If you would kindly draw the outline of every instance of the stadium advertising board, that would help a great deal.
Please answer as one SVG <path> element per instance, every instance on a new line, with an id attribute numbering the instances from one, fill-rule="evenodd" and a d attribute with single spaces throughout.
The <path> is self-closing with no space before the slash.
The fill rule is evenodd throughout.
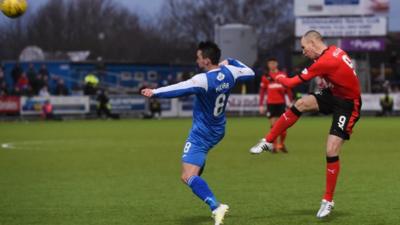
<path id="1" fill-rule="evenodd" d="M 253 112 L 254 111 L 258 111 L 259 103 L 259 96 L 254 94 L 248 95 L 235 94 L 231 94 L 228 100 L 227 106 L 226 107 L 226 111 L 230 112 L 247 111 Z"/>
<path id="2" fill-rule="evenodd" d="M 20 98 L 15 96 L 1 96 L 0 99 L 0 114 L 2 113 L 6 113 L 10 114 L 11 113 L 15 114 L 19 113 L 20 109 Z"/>
<path id="3" fill-rule="evenodd" d="M 142 96 L 120 95 L 111 95 L 110 98 L 111 111 L 114 113 L 123 114 L 138 114 L 142 113 L 147 112 L 149 107 L 148 104 L 149 104 L 148 100 Z M 182 103 L 176 99 L 158 99 L 161 105 L 162 113 L 162 117 L 175 117 L 179 116 L 178 109 L 181 108 Z M 97 101 L 93 102 L 97 105 Z M 191 107 L 190 110 L 191 114 Z"/>
<path id="4" fill-rule="evenodd" d="M 249 94 L 245 95 L 239 94 L 231 94 L 228 100 L 226 108 L 226 112 L 257 112 L 259 109 L 259 94 Z M 380 99 L 384 94 L 362 94 L 362 111 L 381 111 Z M 173 102 L 171 111 L 167 111 L 165 115 L 163 111 L 163 116 L 170 117 L 170 116 L 177 117 L 187 117 L 192 115 L 192 110 L 182 106 L 184 105 L 188 105 L 193 103 L 187 101 L 191 99 L 186 99 L 183 104 L 179 102 Z M 394 102 L 394 111 L 400 111 L 400 94 L 392 94 Z"/>
<path id="5" fill-rule="evenodd" d="M 20 97 L 20 115 L 37 115 L 41 114 L 42 110 L 42 106 L 46 100 L 50 100 L 50 102 L 53 106 L 54 114 L 84 114 L 89 112 L 89 97 L 85 96 L 69 96 L 63 97 L 57 96 L 53 96 L 48 98 L 44 97 Z"/>
<path id="6" fill-rule="evenodd" d="M 352 38 L 354 39 L 349 38 L 345 38 L 340 40 L 340 46 L 343 50 L 348 51 L 359 52 L 380 51 L 384 51 L 385 49 L 385 38 L 368 38 L 370 39 L 362 38 Z"/>
<path id="7" fill-rule="evenodd" d="M 232 94 L 229 98 L 226 110 L 228 112 L 235 112 L 239 111 L 250 112 L 250 111 L 254 112 L 258 111 L 259 96 L 256 94 L 241 95 L 239 94 Z M 380 111 L 381 109 L 380 102 L 380 98 L 383 97 L 383 94 L 362 94 L 362 111 Z M 394 110 L 400 111 L 400 94 L 390 94 L 393 98 L 394 104 Z"/>
<path id="8" fill-rule="evenodd" d="M 179 116 L 179 111 L 178 113 L 179 105 L 179 100 L 175 98 L 171 99 L 157 99 L 160 101 L 162 110 L 162 117 L 175 117 Z"/>
<path id="9" fill-rule="evenodd" d="M 296 17 L 301 16 L 341 16 L 364 15 L 379 15 L 386 16 L 389 11 L 389 0 L 294 0 L 294 11 Z"/>
<path id="10" fill-rule="evenodd" d="M 324 37 L 349 37 L 372 36 L 385 36 L 387 33 L 387 19 L 384 17 L 309 17 L 305 18 L 296 18 L 296 24 L 295 33 L 297 37 L 300 37 L 309 30 L 316 30 L 320 32 Z"/>
<path id="11" fill-rule="evenodd" d="M 361 110 L 364 111 L 380 111 L 381 109 L 380 102 L 380 98 L 384 96 L 383 94 L 362 94 L 362 106 Z M 393 97 L 393 110 L 398 111 L 400 111 L 400 94 L 392 94 L 389 96 Z"/>
<path id="12" fill-rule="evenodd" d="M 258 94 L 249 94 L 245 95 L 237 94 L 231 94 L 228 100 L 228 103 L 226 107 L 226 112 L 230 112 L 234 113 L 241 112 L 257 112 L 259 108 L 259 98 Z M 162 117 L 188 117 L 192 116 L 192 110 L 193 98 L 188 98 L 186 99 L 172 99 L 170 103 L 171 103 L 171 108 L 162 112 Z M 362 111 L 380 111 L 381 109 L 379 100 L 384 94 L 362 94 Z M 394 102 L 394 111 L 400 111 L 400 94 L 392 94 Z"/>
<path id="13" fill-rule="evenodd" d="M 112 112 L 117 113 L 128 113 L 134 111 L 144 111 L 146 108 L 146 101 L 143 97 L 139 96 L 120 95 L 116 95 L 114 96 L 110 96 L 110 100 L 111 108 Z"/>

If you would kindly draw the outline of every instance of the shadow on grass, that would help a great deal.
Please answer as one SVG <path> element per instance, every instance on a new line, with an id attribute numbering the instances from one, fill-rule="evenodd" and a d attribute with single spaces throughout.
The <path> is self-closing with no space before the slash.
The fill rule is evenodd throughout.
<path id="1" fill-rule="evenodd" d="M 316 219 L 320 222 L 318 223 L 328 223 L 332 221 L 332 222 L 337 218 L 343 217 L 347 217 L 352 216 L 352 214 L 348 212 L 338 211 L 333 211 L 328 217 L 321 219 Z"/>
<path id="2" fill-rule="evenodd" d="M 326 218 L 322 219 L 316 218 L 315 214 L 315 210 L 305 209 L 299 209 L 297 210 L 291 210 L 283 211 L 279 213 L 275 213 L 272 215 L 268 215 L 252 217 L 247 218 L 250 220 L 259 221 L 264 221 L 262 220 L 268 221 L 269 218 L 280 218 L 301 217 L 309 219 L 310 224 L 322 224 L 327 223 L 334 222 L 336 218 L 353 216 L 350 212 L 337 211 L 333 211 L 331 215 Z M 178 225 L 193 225 L 208 224 L 213 223 L 213 219 L 210 216 L 203 215 L 199 216 L 189 216 L 183 217 L 178 220 Z M 233 220 L 238 215 L 228 215 L 227 218 L 229 220 Z"/>
<path id="3" fill-rule="evenodd" d="M 338 211 L 333 210 L 332 214 L 325 218 L 321 219 L 316 218 L 316 212 L 315 210 L 305 209 L 300 209 L 296 210 L 289 210 L 284 212 L 276 213 L 269 217 L 297 217 L 302 216 L 312 218 L 314 218 L 316 222 L 321 223 L 328 223 L 335 220 L 336 218 L 341 217 L 348 217 L 352 215 L 352 214 L 348 212 Z"/>

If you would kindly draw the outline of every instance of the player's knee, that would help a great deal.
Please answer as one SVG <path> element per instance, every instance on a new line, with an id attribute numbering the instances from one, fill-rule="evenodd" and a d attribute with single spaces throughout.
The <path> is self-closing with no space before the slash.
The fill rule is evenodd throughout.
<path id="1" fill-rule="evenodd" d="M 181 176 L 181 181 L 186 184 L 188 184 L 188 183 L 191 178 L 191 177 L 195 176 L 195 174 L 187 173 L 183 173 Z"/>
<path id="2" fill-rule="evenodd" d="M 339 146 L 331 145 L 327 147 L 327 149 L 326 153 L 327 157 L 334 157 L 339 155 L 340 146 L 339 148 Z"/>
<path id="3" fill-rule="evenodd" d="M 294 106 L 299 112 L 303 112 L 306 106 L 305 101 L 302 99 L 300 99 L 296 101 L 294 105 Z"/>
<path id="4" fill-rule="evenodd" d="M 338 156 L 338 153 L 335 151 L 331 151 L 329 149 L 326 153 L 326 156 L 329 157 L 333 157 Z"/>
<path id="5" fill-rule="evenodd" d="M 189 180 L 189 176 L 186 174 L 182 174 L 181 177 L 181 181 L 186 184 L 187 184 L 188 180 Z"/>
<path id="6" fill-rule="evenodd" d="M 294 106 L 298 111 L 302 113 L 308 111 L 313 111 L 318 110 L 318 106 L 316 102 L 312 99 L 314 98 L 312 95 L 311 97 L 298 99 L 295 103 Z"/>

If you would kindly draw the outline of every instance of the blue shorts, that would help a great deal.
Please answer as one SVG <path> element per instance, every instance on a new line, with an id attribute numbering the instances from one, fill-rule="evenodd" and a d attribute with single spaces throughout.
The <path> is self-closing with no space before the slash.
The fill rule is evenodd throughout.
<path id="1" fill-rule="evenodd" d="M 212 142 L 212 143 L 205 141 L 200 141 L 193 139 L 190 135 L 186 142 L 183 150 L 182 161 L 185 163 L 187 163 L 199 166 L 199 167 L 203 167 L 205 165 L 206 159 L 208 153 L 212 148 L 215 145 L 222 139 L 223 135 L 219 138 L 219 139 Z"/>

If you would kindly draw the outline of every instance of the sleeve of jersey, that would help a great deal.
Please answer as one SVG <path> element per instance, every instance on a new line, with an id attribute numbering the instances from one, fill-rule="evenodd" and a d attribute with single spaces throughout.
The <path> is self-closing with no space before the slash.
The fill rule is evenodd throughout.
<path id="1" fill-rule="evenodd" d="M 304 69 L 302 73 L 290 78 L 284 76 L 280 76 L 276 77 L 276 81 L 289 88 L 292 88 L 300 84 L 300 83 L 308 81 L 312 79 L 317 76 L 321 76 L 325 74 L 331 70 L 334 66 L 334 64 L 321 61 L 317 61 L 308 68 Z"/>
<path id="2" fill-rule="evenodd" d="M 196 75 L 190 79 L 176 84 L 163 87 L 155 89 L 153 93 L 154 93 L 153 97 L 160 98 L 172 98 L 190 95 L 199 93 L 203 91 L 207 91 L 208 86 L 206 74 L 199 74 L 197 75 Z"/>
<path id="3" fill-rule="evenodd" d="M 259 96 L 259 106 L 263 106 L 265 95 L 266 89 L 262 87 L 260 87 Z"/>
<path id="4" fill-rule="evenodd" d="M 225 67 L 231 72 L 235 79 L 236 82 L 236 80 L 241 81 L 246 81 L 250 80 L 254 78 L 255 72 L 250 68 L 238 60 L 237 60 L 229 58 L 227 60 L 229 65 L 223 66 Z"/>
<path id="5" fill-rule="evenodd" d="M 265 84 L 263 79 L 264 79 L 263 77 L 260 83 L 259 96 L 259 106 L 263 106 L 264 102 L 265 95 L 267 90 L 268 85 L 266 83 L 268 82 L 265 82 Z"/>
<path id="6" fill-rule="evenodd" d="M 293 93 L 291 88 L 286 88 L 286 93 L 290 102 L 293 101 L 294 97 L 293 99 Z"/>

